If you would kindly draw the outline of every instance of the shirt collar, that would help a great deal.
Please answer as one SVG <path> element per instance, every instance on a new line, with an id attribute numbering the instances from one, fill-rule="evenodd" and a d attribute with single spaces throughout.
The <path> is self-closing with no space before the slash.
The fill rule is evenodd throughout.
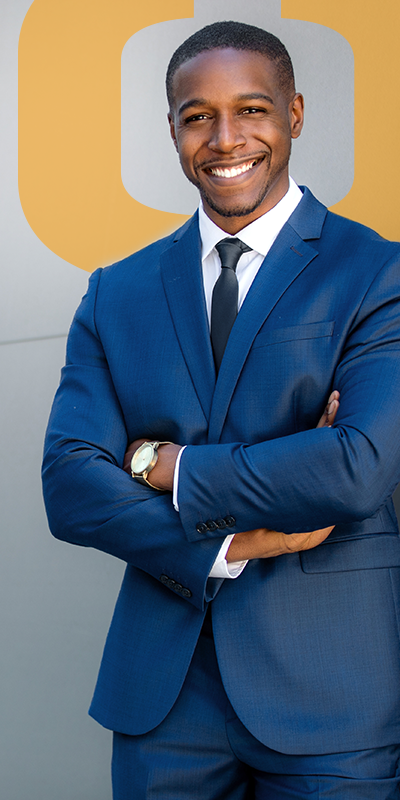
<path id="1" fill-rule="evenodd" d="M 282 199 L 269 211 L 242 229 L 237 235 L 248 246 L 265 257 L 281 229 L 291 215 L 303 196 L 302 192 L 292 178 L 289 178 L 289 189 Z M 199 209 L 199 227 L 202 246 L 202 261 L 204 261 L 218 242 L 225 237 L 230 235 L 217 226 L 206 214 L 201 202 Z"/>

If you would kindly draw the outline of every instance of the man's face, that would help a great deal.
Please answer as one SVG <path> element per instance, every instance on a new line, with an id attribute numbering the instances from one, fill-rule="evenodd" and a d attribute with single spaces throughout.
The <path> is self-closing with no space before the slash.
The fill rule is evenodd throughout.
<path id="1" fill-rule="evenodd" d="M 274 64 L 261 54 L 227 48 L 203 52 L 180 66 L 174 77 L 174 104 L 169 115 L 171 133 L 185 175 L 200 191 L 206 213 L 220 227 L 232 235 L 272 208 L 284 195 L 288 188 L 288 165 L 292 139 L 300 135 L 303 122 L 303 97 L 297 93 L 290 101 L 280 88 Z"/>

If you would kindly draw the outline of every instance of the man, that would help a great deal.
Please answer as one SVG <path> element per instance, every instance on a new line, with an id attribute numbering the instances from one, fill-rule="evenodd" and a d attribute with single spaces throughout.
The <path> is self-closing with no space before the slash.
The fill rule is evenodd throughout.
<path id="1" fill-rule="evenodd" d="M 100 723 L 114 730 L 113 787 L 115 800 L 219 798 L 365 798 L 380 800 L 398 797 L 400 651 L 398 630 L 400 543 L 391 495 L 400 477 L 400 445 L 398 436 L 400 247 L 357 224 L 331 214 L 305 188 L 302 193 L 287 174 L 292 139 L 301 135 L 304 99 L 295 91 L 291 60 L 279 40 L 258 28 L 228 21 L 208 26 L 191 37 L 172 56 L 167 75 L 171 132 L 185 175 L 200 189 L 200 212 L 176 233 L 112 267 L 95 272 L 71 328 L 66 365 L 52 411 L 45 448 L 44 483 L 50 526 L 55 536 L 82 545 L 97 547 L 129 563 L 110 629 L 91 712 Z M 341 406 L 334 425 L 314 427 L 329 398 L 328 423 L 335 417 L 338 395 Z M 373 166 L 379 169 L 379 148 Z"/>

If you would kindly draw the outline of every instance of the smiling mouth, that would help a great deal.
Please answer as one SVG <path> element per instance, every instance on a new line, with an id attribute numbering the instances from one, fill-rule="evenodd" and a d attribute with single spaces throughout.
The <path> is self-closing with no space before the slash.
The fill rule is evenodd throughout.
<path id="1" fill-rule="evenodd" d="M 244 174 L 250 170 L 259 163 L 261 159 L 257 158 L 236 167 L 227 168 L 213 167 L 215 168 L 209 167 L 207 168 L 207 172 L 217 177 L 224 178 L 232 178 Z"/>

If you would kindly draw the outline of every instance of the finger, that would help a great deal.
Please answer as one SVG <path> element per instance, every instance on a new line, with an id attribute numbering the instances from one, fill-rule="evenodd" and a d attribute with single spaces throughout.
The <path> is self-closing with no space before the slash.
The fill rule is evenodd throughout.
<path id="1" fill-rule="evenodd" d="M 288 552 L 298 552 L 304 550 L 312 549 L 322 543 L 326 539 L 335 526 L 330 526 L 325 528 L 312 531 L 313 532 L 304 533 L 290 534 L 284 535 L 285 541 L 285 546 Z"/>
<path id="2" fill-rule="evenodd" d="M 325 422 L 324 427 L 331 427 L 335 420 L 336 416 L 339 406 L 339 400 L 332 400 L 329 404 L 326 410 L 325 417 Z"/>
<path id="3" fill-rule="evenodd" d="M 291 534 L 287 535 L 285 543 L 287 550 L 291 553 L 298 552 L 302 550 L 308 549 L 312 535 L 312 533 L 310 532 L 306 534 Z"/>
<path id="4" fill-rule="evenodd" d="M 317 425 L 317 428 L 326 427 L 330 427 L 334 423 L 335 419 L 339 406 L 339 399 L 340 395 L 338 391 L 334 390 L 331 394 L 329 398 L 323 414 L 320 419 Z"/>

